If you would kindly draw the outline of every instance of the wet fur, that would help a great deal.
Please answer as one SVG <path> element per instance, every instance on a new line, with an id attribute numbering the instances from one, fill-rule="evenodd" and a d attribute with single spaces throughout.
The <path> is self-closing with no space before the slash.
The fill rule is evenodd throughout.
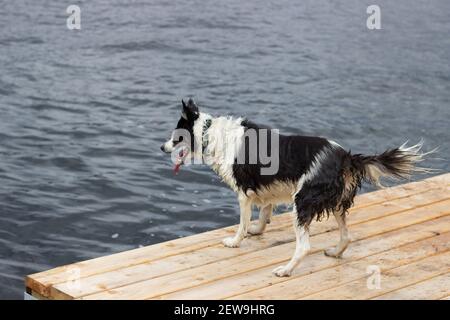
<path id="1" fill-rule="evenodd" d="M 410 147 L 403 146 L 387 150 L 379 155 L 352 154 L 333 141 L 319 137 L 277 135 L 279 139 L 279 169 L 275 175 L 261 175 L 260 170 L 263 166 L 258 156 L 256 164 L 240 164 L 236 162 L 239 156 L 249 160 L 248 142 L 245 138 L 245 132 L 250 129 L 270 129 L 241 118 L 221 117 L 214 118 L 208 114 L 200 113 L 194 102 L 190 99 L 186 105 L 183 101 L 183 115 L 176 128 L 188 129 L 197 145 L 202 145 L 203 140 L 207 137 L 207 146 L 203 155 L 198 148 L 192 152 L 193 156 L 203 156 L 206 161 L 231 189 L 237 193 L 241 209 L 241 224 L 235 237 L 224 239 L 224 245 L 231 247 L 238 246 L 247 233 L 250 224 L 251 206 L 255 205 L 261 208 L 261 212 L 260 225 L 256 229 L 264 230 L 266 218 L 271 216 L 266 210 L 281 203 L 293 204 L 296 217 L 295 227 L 297 239 L 296 252 L 289 263 L 273 270 L 279 276 L 289 276 L 294 268 L 309 250 L 309 225 L 314 220 L 321 220 L 333 213 L 338 221 L 341 232 L 341 239 L 333 254 L 327 255 L 340 256 L 349 243 L 345 221 L 345 215 L 353 204 L 354 198 L 364 181 L 380 186 L 380 177 L 407 178 L 414 172 L 425 170 L 414 165 L 422 159 L 424 154 L 420 153 L 421 144 Z M 161 148 L 168 153 L 180 142 L 168 140 Z M 206 119 L 211 119 L 211 125 L 205 132 L 204 125 Z M 270 151 L 270 139 L 267 147 Z M 258 133 L 257 139 L 262 139 Z"/>

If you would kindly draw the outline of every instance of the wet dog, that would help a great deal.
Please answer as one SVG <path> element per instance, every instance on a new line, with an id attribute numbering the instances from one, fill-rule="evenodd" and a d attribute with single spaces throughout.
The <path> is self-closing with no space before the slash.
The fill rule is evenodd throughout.
<path id="1" fill-rule="evenodd" d="M 389 149 L 380 154 L 374 155 L 352 154 L 334 141 L 320 137 L 292 136 L 281 135 L 277 131 L 251 122 L 245 119 L 222 116 L 216 117 L 200 112 L 194 101 L 190 98 L 187 103 L 182 101 L 181 117 L 170 139 L 160 147 L 163 152 L 172 153 L 176 171 L 187 161 L 201 162 L 209 165 L 237 195 L 240 207 L 240 224 L 235 236 L 223 240 L 223 244 L 228 247 L 238 247 L 247 234 L 254 235 L 263 233 L 272 214 L 273 207 L 279 204 L 293 204 L 295 217 L 294 226 L 296 237 L 296 248 L 293 256 L 288 263 L 273 270 L 277 276 L 289 276 L 310 249 L 309 236 L 309 226 L 313 220 L 319 220 L 333 214 L 338 224 L 340 232 L 340 240 L 336 246 L 325 251 L 325 255 L 338 258 L 342 256 L 350 241 L 346 224 L 346 215 L 362 182 L 365 181 L 380 186 L 380 177 L 407 178 L 413 173 L 427 171 L 423 168 L 416 167 L 416 163 L 421 161 L 425 154 L 420 153 L 422 143 L 409 147 L 405 144 L 397 148 Z M 258 223 L 250 224 L 252 206 L 257 206 L 260 210 Z"/>

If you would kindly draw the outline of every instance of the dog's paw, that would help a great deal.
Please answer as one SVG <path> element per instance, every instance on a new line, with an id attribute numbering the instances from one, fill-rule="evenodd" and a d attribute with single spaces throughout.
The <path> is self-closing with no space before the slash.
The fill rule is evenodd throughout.
<path id="1" fill-rule="evenodd" d="M 291 275 L 292 271 L 286 266 L 280 266 L 276 268 L 271 272 L 274 274 L 279 277 L 289 277 Z"/>
<path id="2" fill-rule="evenodd" d="M 254 224 L 250 225 L 247 231 L 248 234 L 253 235 L 259 235 L 263 233 L 263 228 L 261 228 L 259 224 Z"/>
<path id="3" fill-rule="evenodd" d="M 324 251 L 324 254 L 329 257 L 338 258 L 342 258 L 342 253 L 337 253 L 337 252 L 336 248 L 329 248 Z"/>
<path id="4" fill-rule="evenodd" d="M 222 240 L 223 245 L 226 247 L 234 248 L 239 247 L 240 243 L 240 241 L 238 241 L 233 237 L 229 237 Z"/>

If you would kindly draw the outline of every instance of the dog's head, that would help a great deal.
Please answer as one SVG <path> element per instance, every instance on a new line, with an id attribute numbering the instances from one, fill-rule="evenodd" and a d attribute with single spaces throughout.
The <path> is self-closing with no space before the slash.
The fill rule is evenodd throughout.
<path id="1" fill-rule="evenodd" d="M 194 126 L 200 115 L 199 109 L 193 100 L 189 99 L 187 103 L 182 99 L 182 106 L 181 115 L 176 127 L 172 132 L 171 137 L 168 141 L 161 145 L 161 150 L 166 153 L 175 153 L 175 162 L 178 167 L 181 165 L 194 148 L 194 143 L 195 139 L 194 134 Z"/>

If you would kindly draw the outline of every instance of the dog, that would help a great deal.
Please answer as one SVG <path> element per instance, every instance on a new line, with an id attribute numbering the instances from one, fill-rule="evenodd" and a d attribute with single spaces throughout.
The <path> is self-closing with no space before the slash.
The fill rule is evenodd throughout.
<path id="1" fill-rule="evenodd" d="M 187 103 L 183 100 L 180 118 L 171 138 L 160 147 L 164 153 L 173 153 L 176 173 L 188 159 L 205 161 L 237 195 L 240 208 L 240 223 L 235 236 L 223 239 L 223 244 L 227 247 L 239 247 L 245 236 L 262 234 L 270 220 L 274 206 L 281 204 L 293 205 L 296 246 L 293 256 L 287 264 L 274 269 L 273 273 L 278 277 L 290 276 L 295 268 L 310 250 L 309 227 L 313 220 L 320 220 L 333 214 L 339 227 L 340 239 L 335 247 L 325 250 L 325 255 L 340 258 L 350 243 L 346 221 L 346 216 L 362 183 L 366 181 L 382 188 L 380 177 L 401 178 L 409 178 L 413 172 L 426 172 L 426 168 L 416 167 L 417 163 L 423 160 L 425 153 L 421 153 L 422 142 L 416 145 L 408 147 L 404 144 L 400 147 L 389 149 L 380 154 L 374 155 L 353 154 L 335 142 L 325 138 L 294 135 L 290 136 L 279 134 L 276 130 L 256 124 L 243 118 L 215 117 L 201 112 L 193 100 L 189 99 Z M 270 153 L 279 161 L 276 172 L 269 174 L 261 174 L 268 166 L 261 155 Z M 259 220 L 254 224 L 250 225 L 252 206 L 259 207 Z M 246 133 L 253 132 L 253 136 Z"/>

